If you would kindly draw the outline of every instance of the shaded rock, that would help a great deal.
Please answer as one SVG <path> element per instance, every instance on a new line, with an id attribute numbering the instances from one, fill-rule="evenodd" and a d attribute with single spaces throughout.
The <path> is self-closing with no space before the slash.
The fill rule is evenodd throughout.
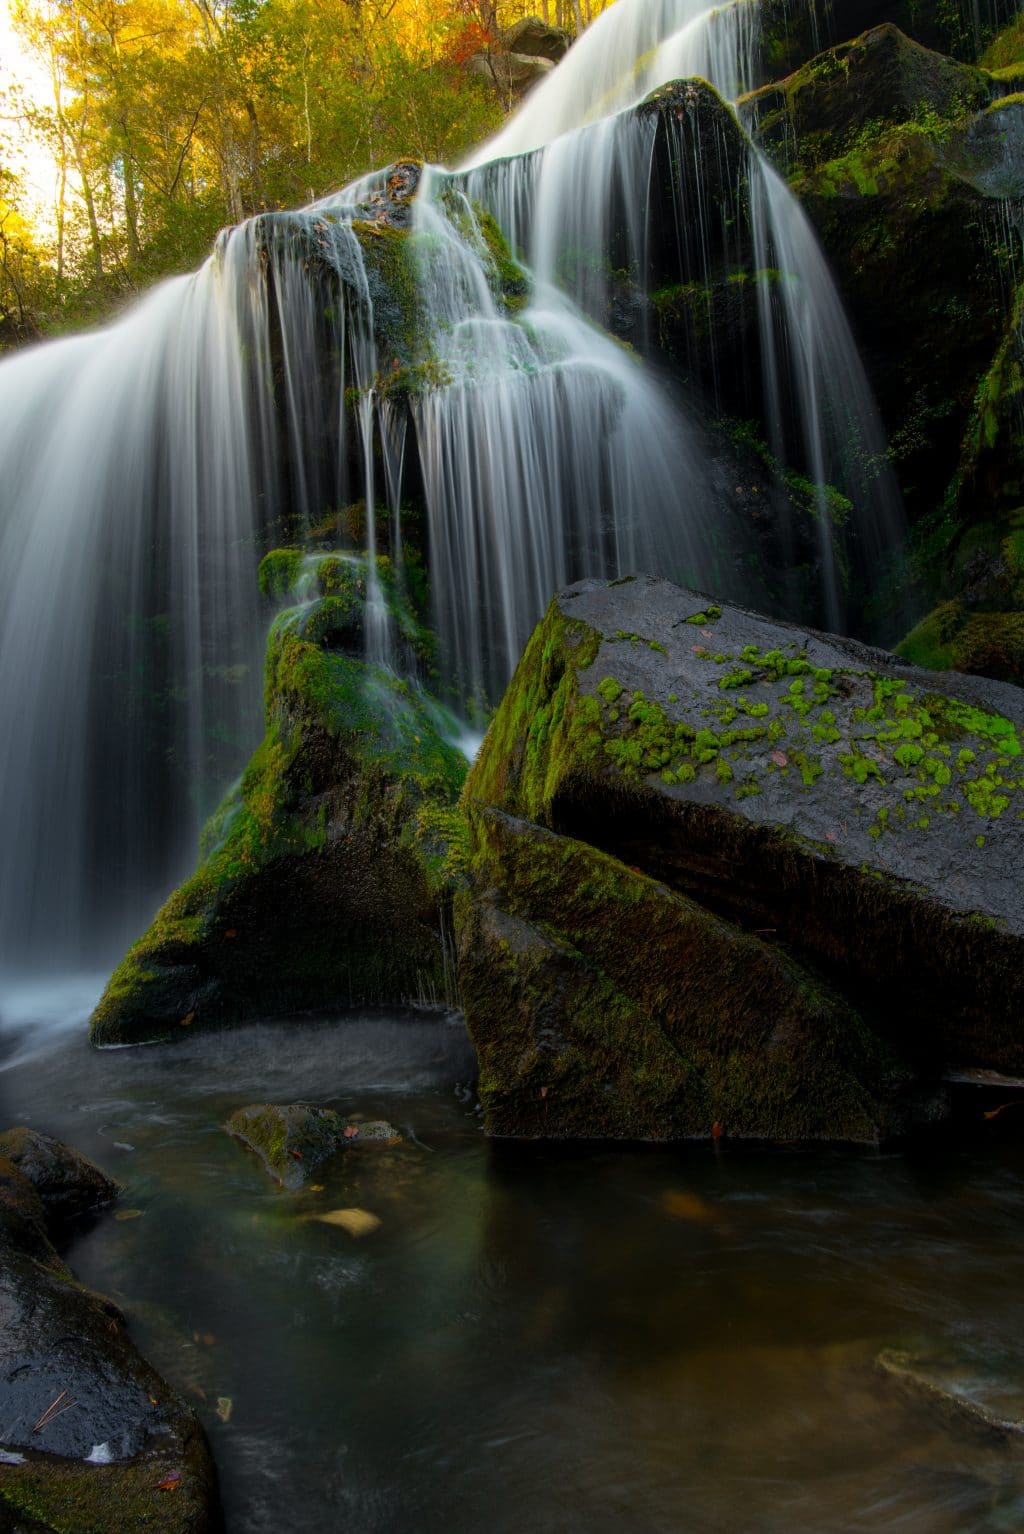
<path id="1" fill-rule="evenodd" d="M 556 63 L 568 52 L 572 41 L 570 34 L 563 29 L 551 26 L 533 14 L 522 18 L 503 33 L 502 42 L 509 52 L 530 57 L 541 57 Z"/>
<path id="2" fill-rule="evenodd" d="M 876 1364 L 880 1372 L 895 1382 L 911 1397 L 935 1411 L 950 1425 L 1024 1441 L 1024 1399 L 1016 1381 L 1009 1385 L 958 1364 L 949 1358 L 920 1355 L 902 1349 L 886 1348 L 879 1353 Z"/>
<path id="3" fill-rule="evenodd" d="M 290 1191 L 302 1186 L 314 1168 L 340 1150 L 368 1143 L 394 1143 L 402 1138 L 399 1131 L 384 1121 L 354 1122 L 329 1109 L 305 1104 L 281 1105 L 255 1104 L 234 1112 L 225 1127 L 229 1133 L 258 1154 L 272 1177 Z"/>
<path id="4" fill-rule="evenodd" d="M 638 980 L 610 939 L 590 938 L 594 914 L 574 926 L 550 904 L 583 845 L 617 860 L 617 882 L 599 923 L 647 898 L 667 921 L 666 893 L 651 891 L 650 880 L 704 908 L 705 918 L 679 915 L 678 953 L 689 940 L 722 973 L 731 949 L 736 985 L 747 973 L 749 1009 L 727 1008 L 744 1026 L 748 1057 L 736 1069 L 750 1073 L 758 1012 L 787 1022 L 796 1044 L 765 1072 L 770 1083 L 789 1061 L 794 1101 L 816 1029 L 828 1067 L 837 1136 L 864 1111 L 880 1126 L 901 1070 L 936 1080 L 951 1062 L 1014 1072 L 1024 1065 L 1023 917 L 1017 872 L 1024 849 L 1024 693 L 999 682 L 918 671 L 877 650 L 716 605 L 661 580 L 643 577 L 611 583 L 584 581 L 558 596 L 530 642 L 466 785 L 466 803 L 473 807 L 473 905 L 458 900 L 463 933 L 477 926 L 494 954 L 499 947 L 492 907 L 582 955 L 589 969 L 634 1001 Z M 523 1007 L 523 965 L 495 966 L 495 992 L 489 996 L 467 938 L 460 950 L 468 972 L 466 1018 L 475 1040 L 479 1006 L 488 1009 L 479 1047 L 493 1051 L 503 1004 L 512 1020 Z M 708 1050 L 728 1055 L 726 1024 L 691 975 L 693 1002 L 670 1027 L 696 1037 L 706 1021 Z M 827 982 L 805 980 L 707 922 L 707 912 L 778 948 Z M 785 1088 L 775 1094 L 752 1085 L 743 1132 L 757 1133 L 757 1103 L 766 1103 L 761 1132 L 772 1134 Z M 658 974 L 664 935 L 644 948 L 638 922 L 636 967 Z M 865 1093 L 852 1116 L 837 1084 L 858 1074 Z M 557 851 L 512 820 L 557 833 Z M 506 1057 L 495 1089 L 514 1090 L 513 1062 Z M 563 954 L 560 985 L 572 989 Z M 653 1013 L 666 1028 L 665 998 Z M 529 1059 L 526 1079 L 541 1080 Z"/>
<path id="5" fill-rule="evenodd" d="M 280 615 L 270 632 L 267 660 L 267 736 L 204 834 L 205 858 L 198 870 L 170 899 L 113 975 L 91 1021 L 95 1043 L 141 1042 L 174 1036 L 183 1027 L 207 1027 L 267 1013 L 375 1000 L 441 1003 L 450 993 L 444 939 L 449 841 L 459 833 L 454 806 L 466 771 L 463 756 L 440 734 L 448 719 L 441 708 L 386 667 L 364 663 L 361 615 L 366 596 L 358 562 L 339 559 L 317 577 L 326 594 Z M 404 621 L 382 571 L 383 602 L 395 602 L 394 621 L 401 634 Z M 412 626 L 406 636 L 414 648 L 419 631 Z"/>
<path id="6" fill-rule="evenodd" d="M 467 69 L 472 73 L 493 83 L 499 91 L 521 94 L 535 84 L 555 67 L 554 63 L 546 57 L 495 49 L 486 53 L 475 53 L 467 62 Z"/>
<path id="7" fill-rule="evenodd" d="M 120 1190 L 117 1184 L 88 1158 L 58 1140 L 27 1127 L 17 1127 L 0 1134 L 0 1157 L 7 1158 L 34 1187 L 49 1217 L 61 1222 L 110 1204 L 117 1198 Z"/>
<path id="8" fill-rule="evenodd" d="M 842 1001 L 779 950 L 594 847 L 481 806 L 472 811 L 473 892 L 458 897 L 460 983 L 479 1064 L 478 1090 L 488 1132 L 495 1135 L 657 1138 L 709 1135 L 716 1120 L 733 1136 L 874 1141 L 902 1124 L 896 1099 L 902 1073 L 878 1041 Z"/>
<path id="9" fill-rule="evenodd" d="M 1004 205 L 984 190 L 997 175 L 990 137 L 974 125 L 985 120 L 1006 86 L 984 70 L 952 61 L 916 44 L 891 26 L 882 26 L 813 59 L 787 79 L 747 97 L 743 110 L 755 137 L 790 179 L 822 242 L 843 293 L 889 438 L 891 452 L 911 521 L 934 515 L 958 469 L 961 443 L 973 413 L 979 376 L 989 367 L 1005 332 L 1007 275 L 998 252 L 1007 247 Z M 905 587 L 909 572 L 896 576 Z"/>
<path id="10" fill-rule="evenodd" d="M 992 0 L 982 9 L 972 0 L 831 0 L 827 6 L 807 4 L 805 0 L 760 0 L 761 35 L 760 44 L 764 71 L 771 80 L 788 74 L 824 49 L 885 23 L 893 24 L 924 46 L 972 63 L 998 32 L 1014 15 L 1017 0 Z"/>
<path id="11" fill-rule="evenodd" d="M 136 1352 L 117 1306 L 78 1285 L 52 1246 L 43 1224 L 44 1202 L 26 1176 L 8 1161 L 0 1172 L 0 1443 L 21 1456 L 19 1463 L 6 1463 L 0 1476 L 0 1527 L 66 1534 L 107 1534 L 114 1529 L 130 1534 L 146 1529 L 202 1534 L 219 1528 L 212 1462 L 196 1415 Z M 42 1135 L 44 1169 L 75 1166 L 76 1152 Z M 68 1180 L 60 1179 L 55 1207 L 62 1220 L 68 1211 Z M 173 1497 L 158 1489 L 159 1482 L 171 1479 L 175 1488 Z"/>

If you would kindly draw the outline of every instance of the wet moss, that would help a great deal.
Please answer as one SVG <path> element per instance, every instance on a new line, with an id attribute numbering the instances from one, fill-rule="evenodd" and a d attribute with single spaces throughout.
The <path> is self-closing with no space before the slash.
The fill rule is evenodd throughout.
<path id="1" fill-rule="evenodd" d="M 12 1527 L 42 1534 L 122 1534 L 215 1534 L 221 1524 L 207 1508 L 211 1499 L 212 1472 L 206 1465 L 191 1465 L 166 1451 L 127 1464 L 99 1466 L 40 1456 L 21 1465 L 5 1466 L 0 1481 L 0 1507 L 18 1520 Z M 170 1489 L 160 1490 L 160 1483 L 170 1479 Z"/>
<path id="2" fill-rule="evenodd" d="M 902 1073 L 859 1020 L 820 984 L 781 954 L 611 856 L 476 805 L 470 811 L 474 897 L 463 891 L 457 907 L 462 993 L 480 1065 L 479 1094 L 490 1134 L 657 1138 L 709 1135 L 716 1120 L 735 1136 L 875 1140 L 894 1123 L 893 1097 Z"/>
<path id="3" fill-rule="evenodd" d="M 207 1026 L 274 1009 L 281 1011 L 329 1002 L 445 998 L 449 986 L 441 936 L 447 900 L 448 837 L 458 829 L 437 812 L 454 809 L 465 775 L 464 758 L 442 737 L 443 709 L 390 670 L 323 647 L 316 617 L 346 598 L 343 592 L 278 616 L 268 639 L 266 674 L 267 734 L 203 837 L 204 862 L 169 899 L 111 977 L 92 1019 L 91 1037 L 100 1044 L 171 1036 L 179 1027 Z M 350 561 L 331 566 L 349 572 Z"/>

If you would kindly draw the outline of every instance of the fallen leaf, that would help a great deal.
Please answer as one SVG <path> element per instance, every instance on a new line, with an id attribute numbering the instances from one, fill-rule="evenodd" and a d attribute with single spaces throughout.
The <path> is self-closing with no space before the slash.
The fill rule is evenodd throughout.
<path id="1" fill-rule="evenodd" d="M 359 1132 L 358 1126 L 349 1124 L 343 1131 L 343 1137 L 346 1139 L 352 1139 L 357 1137 Z"/>
<path id="2" fill-rule="evenodd" d="M 194 1019 L 195 1012 L 191 1010 L 186 1016 L 179 1020 L 179 1025 L 183 1027 L 190 1026 Z"/>
<path id="3" fill-rule="evenodd" d="M 725 1132 L 722 1123 L 716 1120 L 713 1124 L 711 1130 L 711 1136 L 714 1141 L 723 1138 Z"/>
<path id="4" fill-rule="evenodd" d="M 289 1148 L 289 1154 L 295 1159 L 299 1161 L 303 1160 L 302 1153 L 296 1149 L 292 1148 Z"/>
<path id="5" fill-rule="evenodd" d="M 1020 1099 L 1005 1103 L 993 1110 L 983 1112 L 983 1117 L 988 1120 L 992 1120 L 1009 1108 L 1022 1105 L 1024 1100 Z"/>
<path id="6" fill-rule="evenodd" d="M 229 1423 L 233 1409 L 233 1401 L 232 1397 L 222 1396 L 217 1398 L 216 1409 L 216 1416 L 224 1423 Z"/>
<path id="7" fill-rule="evenodd" d="M 237 938 L 237 929 L 227 929 L 224 934 L 225 939 L 233 939 Z"/>
<path id="8" fill-rule="evenodd" d="M 128 1208 L 116 1211 L 114 1215 L 115 1220 L 119 1222 L 123 1222 L 136 1219 L 142 1216 L 143 1210 L 136 1208 Z"/>
<path id="9" fill-rule="evenodd" d="M 210 1332 L 202 1333 L 201 1340 L 204 1346 L 213 1346 L 216 1342 L 216 1338 L 214 1334 Z"/>
<path id="10" fill-rule="evenodd" d="M 662 1196 L 661 1205 L 665 1213 L 673 1218 L 700 1224 L 714 1223 L 718 1218 L 717 1213 L 709 1203 L 697 1194 L 684 1191 L 670 1190 Z"/>
<path id="11" fill-rule="evenodd" d="M 342 1208 L 312 1217 L 317 1221 L 342 1228 L 355 1237 L 362 1237 L 378 1229 L 381 1224 L 380 1218 L 370 1212 L 359 1208 Z"/>
<path id="12" fill-rule="evenodd" d="M 771 752 L 771 759 L 778 767 L 788 767 L 788 758 L 784 752 L 776 750 Z"/>
<path id="13" fill-rule="evenodd" d="M 166 1477 L 154 1484 L 153 1489 L 161 1491 L 174 1491 L 178 1490 L 181 1482 L 182 1476 L 180 1471 L 175 1471 L 168 1474 Z"/>

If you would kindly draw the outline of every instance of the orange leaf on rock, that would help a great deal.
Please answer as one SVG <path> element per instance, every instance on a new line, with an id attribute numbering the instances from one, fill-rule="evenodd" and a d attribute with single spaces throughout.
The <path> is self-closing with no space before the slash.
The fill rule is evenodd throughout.
<path id="1" fill-rule="evenodd" d="M 154 1484 L 154 1489 L 161 1491 L 175 1491 L 179 1489 L 182 1478 L 181 1471 L 175 1471 L 169 1473 L 166 1477 Z"/>

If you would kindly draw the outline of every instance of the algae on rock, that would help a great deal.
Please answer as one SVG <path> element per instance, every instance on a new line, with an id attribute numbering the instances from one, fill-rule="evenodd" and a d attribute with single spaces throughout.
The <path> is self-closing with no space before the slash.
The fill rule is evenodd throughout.
<path id="1" fill-rule="evenodd" d="M 649 1034 L 651 1017 L 694 1059 L 694 1037 L 711 1056 L 728 1054 L 729 1027 L 739 1030 L 732 1097 L 705 1062 L 694 1074 L 693 1120 L 678 1070 L 673 1078 L 682 1097 L 659 1115 L 647 1102 L 646 1134 L 726 1114 L 747 1134 L 815 1134 L 817 1109 L 788 1094 L 790 1080 L 818 1081 L 834 1136 L 864 1137 L 868 1122 L 881 1134 L 900 1117 L 894 1091 L 908 1075 L 934 1081 L 951 1062 L 1018 1072 L 1024 1064 L 1022 955 L 1024 927 L 1017 877 L 1024 846 L 1024 694 L 998 682 L 918 672 L 881 651 L 720 606 L 655 578 L 581 582 L 560 595 L 536 630 L 467 782 L 472 895 L 458 895 L 462 991 L 496 1125 L 521 1120 L 540 1133 L 537 1104 L 524 1106 L 518 1092 L 547 1086 L 543 1110 L 552 1132 L 582 1133 L 570 1103 L 551 1102 L 560 1061 L 574 1047 L 573 986 L 580 985 L 579 1023 L 637 1001 L 644 968 L 655 983 L 667 942 L 653 914 L 633 925 L 630 909 L 643 896 L 659 906 L 679 898 L 675 942 L 724 975 L 753 1003 L 718 1008 L 710 982 L 688 974 L 692 998 L 673 1021 L 669 1000 L 639 1008 L 648 1021 L 612 1029 L 628 1059 L 630 1038 Z M 605 872 L 616 893 L 577 922 L 577 867 L 590 858 L 587 887 L 596 901 Z M 758 1013 L 796 1042 L 766 1069 Z M 553 1063 L 535 1058 L 544 1017 L 554 1008 Z M 502 1007 L 522 1045 L 503 1050 Z M 587 1090 L 601 1098 L 602 1044 Z M 474 949 L 483 941 L 493 962 L 490 985 Z M 533 1020 L 528 1003 L 534 969 L 542 976 Z M 617 1134 L 612 1109 L 593 1120 Z M 632 930 L 638 954 L 618 941 Z M 619 1122 L 634 1112 L 627 1092 Z M 645 948 L 643 928 L 662 934 Z M 806 1062 L 820 1049 L 817 1078 Z"/>
<path id="2" fill-rule="evenodd" d="M 444 712 L 424 693 L 386 666 L 361 659 L 366 587 L 357 562 L 339 558 L 317 574 L 327 593 L 278 615 L 269 634 L 266 667 L 266 736 L 204 834 L 202 865 L 172 896 L 115 972 L 92 1018 L 91 1037 L 101 1045 L 173 1037 L 183 1026 L 198 1028 L 324 1005 L 384 1000 L 440 1003 L 451 996 L 446 941 L 448 831 L 466 767 L 462 756 L 443 736 Z M 395 622 L 412 649 L 427 641 L 384 582 L 385 600 L 395 607 Z M 282 567 L 301 579 L 302 568 L 274 554 L 268 567 L 279 590 Z"/>

